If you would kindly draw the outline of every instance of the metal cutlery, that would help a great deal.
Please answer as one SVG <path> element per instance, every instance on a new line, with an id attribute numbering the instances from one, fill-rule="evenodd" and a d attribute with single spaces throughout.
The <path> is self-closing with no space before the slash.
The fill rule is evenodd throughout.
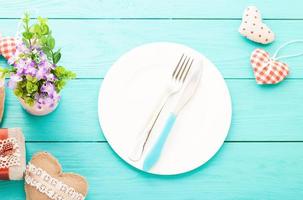
<path id="1" fill-rule="evenodd" d="M 183 54 L 179 60 L 178 63 L 174 69 L 169 83 L 160 101 L 157 106 L 154 110 L 143 131 L 138 138 L 136 142 L 136 144 L 129 157 L 131 161 L 139 161 L 141 158 L 144 152 L 146 144 L 153 129 L 160 114 L 167 102 L 170 97 L 181 90 L 189 71 L 192 65 L 193 61 L 190 57 L 186 56 Z"/>
<path id="2" fill-rule="evenodd" d="M 189 101 L 195 93 L 200 81 L 202 74 L 203 70 L 203 66 L 201 62 L 201 66 L 198 71 L 191 76 L 189 81 L 186 85 L 185 87 L 182 91 L 181 95 L 177 102 L 177 103 L 172 110 L 159 137 L 158 137 L 156 142 L 149 152 L 148 152 L 143 164 L 143 170 L 145 171 L 149 171 L 157 162 L 161 155 L 162 150 L 167 139 L 176 121 L 177 117 L 179 113 Z M 189 70 L 192 64 L 192 61 L 190 65 L 190 66 L 187 70 L 185 76 L 182 78 L 186 79 Z"/>

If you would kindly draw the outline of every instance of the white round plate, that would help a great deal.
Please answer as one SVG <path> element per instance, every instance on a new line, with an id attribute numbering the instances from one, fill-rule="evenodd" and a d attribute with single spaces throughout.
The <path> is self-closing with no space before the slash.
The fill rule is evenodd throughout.
<path id="1" fill-rule="evenodd" d="M 196 60 L 202 59 L 204 68 L 203 74 L 195 95 L 178 115 L 177 120 L 166 142 L 160 158 L 157 164 L 148 172 L 154 174 L 169 175 L 178 174 L 190 171 L 200 166 L 209 160 L 219 149 L 223 143 L 226 137 L 230 126 L 232 110 L 229 92 L 224 80 L 214 64 L 197 51 L 183 45 L 172 43 L 151 43 L 133 49 L 125 54 L 116 61 L 110 69 L 105 78 L 100 89 L 99 100 L 99 119 L 101 127 L 107 140 L 114 151 L 124 160 L 131 165 L 141 170 L 144 158 L 160 133 L 170 109 L 177 97 L 172 97 L 159 119 L 146 147 L 146 150 L 142 160 L 138 162 L 133 162 L 129 158 L 137 138 L 140 134 L 162 95 L 170 79 L 172 72 L 183 53 L 194 58 Z"/>

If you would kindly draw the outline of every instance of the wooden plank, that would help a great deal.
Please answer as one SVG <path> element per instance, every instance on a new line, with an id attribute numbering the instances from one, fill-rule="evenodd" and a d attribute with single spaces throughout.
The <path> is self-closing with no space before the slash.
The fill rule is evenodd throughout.
<path id="1" fill-rule="evenodd" d="M 21 127 L 23 130 L 27 141 L 89 141 L 104 140 L 98 121 L 97 106 L 98 95 L 100 80 L 75 80 L 68 83 L 67 87 L 62 91 L 62 99 L 59 106 L 55 112 L 47 116 L 41 117 L 37 117 L 30 115 L 25 111 L 24 111 L 16 98 L 11 91 L 7 89 L 6 109 L 3 118 L 2 127 Z"/>
<path id="2" fill-rule="evenodd" d="M 252 141 L 256 140 L 269 141 L 273 140 L 278 141 L 303 141 L 302 133 L 303 127 L 303 115 L 301 111 L 302 107 L 300 102 L 303 97 L 303 92 L 298 89 L 303 87 L 303 83 L 302 80 L 287 80 L 278 85 L 261 86 L 256 84 L 254 80 L 249 80 L 245 81 L 241 80 L 227 80 L 227 84 L 230 90 L 233 104 L 233 120 L 227 140 L 236 141 Z"/>
<path id="3" fill-rule="evenodd" d="M 167 0 L 163 1 L 159 0 L 127 0 L 104 0 L 100 1 L 96 0 L 92 0 L 88 2 L 79 0 L 70 1 L 68 0 L 41 1 L 43 0 L 33 1 L 24 1 L 14 0 L 6 1 L 2 0 L 0 4 L 0 17 L 11 18 L 20 17 L 25 11 L 29 11 L 37 15 L 45 15 L 50 17 L 63 18 L 238 18 L 242 16 L 242 12 L 245 7 L 249 5 L 255 5 L 259 7 L 266 18 L 303 18 L 301 3 L 301 0 L 282 1 L 276 2 L 278 1 L 270 0 L 266 1 L 258 0 L 251 2 L 244 0 L 239 0 L 231 2 L 222 0 L 214 0 L 210 1 L 202 0 L 189 0 L 185 1 Z"/>
<path id="4" fill-rule="evenodd" d="M 287 20 L 279 21 L 268 21 L 269 24 L 277 34 L 277 41 L 271 45 L 265 46 L 257 45 L 241 37 L 237 30 L 240 22 L 237 20 L 232 21 L 216 20 L 126 20 L 50 20 L 54 33 L 63 52 L 62 64 L 76 71 L 79 78 L 103 78 L 110 67 L 123 53 L 139 45 L 150 42 L 165 41 L 181 43 L 192 47 L 203 53 L 215 63 L 225 78 L 254 78 L 249 61 L 251 52 L 258 47 L 266 48 L 272 55 L 279 46 L 288 41 L 300 38 L 303 34 L 303 25 L 302 21 L 291 21 Z M 297 58 L 288 59 L 282 60 L 289 64 L 291 72 L 289 78 L 302 78 L 303 70 L 302 56 Z M 3 35 L 10 35 L 15 34 L 17 24 L 17 20 L 0 20 L 0 27 L 2 27 Z M 283 54 L 290 54 L 302 52 L 302 44 L 297 44 L 284 49 Z"/>
<path id="5" fill-rule="evenodd" d="M 303 137 L 302 133 L 303 127 L 303 105 L 301 102 L 303 98 L 303 91 L 299 89 L 303 87 L 303 80 L 287 80 L 280 85 L 272 86 L 260 86 L 256 84 L 254 80 L 233 80 L 228 79 L 227 84 L 231 93 L 233 104 L 233 118 L 231 128 L 228 136 L 227 141 L 303 141 Z M 34 117 L 27 114 L 18 103 L 11 91 L 8 91 L 8 95 L 6 103 L 6 110 L 2 127 L 22 127 L 25 133 L 27 141 L 105 141 L 103 134 L 99 127 L 97 109 L 97 105 L 98 93 L 101 80 L 95 79 L 78 79 L 69 83 L 67 87 L 63 92 L 63 99 L 58 109 L 51 115 L 44 117 Z"/>
<path id="6" fill-rule="evenodd" d="M 143 199 L 150 200 L 154 199 L 165 200 L 206 199 L 301 199 L 303 192 L 303 173 L 301 169 L 303 168 L 303 159 L 300 152 L 303 152 L 303 143 L 225 143 L 217 155 L 206 164 L 193 172 L 177 176 L 164 177 L 151 175 L 141 172 L 127 165 L 114 154 L 106 143 L 29 143 L 26 145 L 28 151 L 27 155 L 28 160 L 36 151 L 48 151 L 55 155 L 60 161 L 65 171 L 71 171 L 78 173 L 87 177 L 90 186 L 89 191 L 88 200 L 99 199 L 109 200 L 116 199 Z M 5 182 L 0 182 L 0 194 L 7 200 L 24 199 L 23 182 Z"/>

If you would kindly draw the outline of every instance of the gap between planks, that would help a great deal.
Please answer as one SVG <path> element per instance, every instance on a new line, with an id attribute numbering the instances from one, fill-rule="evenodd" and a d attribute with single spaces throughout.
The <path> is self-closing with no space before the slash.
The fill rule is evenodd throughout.
<path id="1" fill-rule="evenodd" d="M 297 140 L 281 141 L 277 141 L 279 140 L 273 141 L 259 141 L 255 140 L 247 141 L 240 141 L 233 140 L 229 141 L 224 141 L 224 143 L 303 143 L 303 141 L 301 140 L 295 141 Z M 107 143 L 108 145 L 108 142 L 106 141 L 26 141 L 26 143 L 58 143 Z"/>
<path id="2" fill-rule="evenodd" d="M 227 77 L 223 79 L 226 80 L 255 80 L 255 78 L 251 77 L 244 78 L 238 77 Z M 92 78 L 88 77 L 78 77 L 80 78 L 76 78 L 72 80 L 104 80 L 104 78 L 90 77 Z M 296 77 L 292 78 L 290 77 L 284 80 L 303 80 L 303 77 L 301 78 Z M 10 78 L 6 78 L 7 81 Z"/>
<path id="3" fill-rule="evenodd" d="M 255 80 L 255 78 L 251 77 L 244 78 L 238 77 L 227 77 L 223 79 L 226 80 Z M 104 80 L 104 78 L 90 77 L 92 78 L 88 77 L 79 77 L 81 78 L 76 78 L 72 80 Z M 296 77 L 292 78 L 290 77 L 284 80 L 303 80 L 303 77 L 301 78 Z M 8 79 L 10 78 L 5 78 Z"/>
<path id="4" fill-rule="evenodd" d="M 144 18 L 137 17 L 133 18 L 129 17 L 118 18 L 112 17 L 95 17 L 97 18 L 91 17 L 86 18 L 72 17 L 57 17 L 59 18 L 53 17 L 51 17 L 47 19 L 54 20 L 197 20 L 222 21 L 238 21 L 243 19 L 241 18 L 223 18 L 225 17 L 220 18 L 216 18 L 198 17 L 197 18 L 189 17 L 190 18 L 182 17 L 171 18 L 167 17 L 156 17 Z M 272 21 L 287 21 L 289 20 L 294 21 L 298 21 L 303 20 L 303 18 L 263 18 L 263 20 Z M 7 17 L 0 17 L 0 20 L 18 20 L 22 18 L 13 17 L 9 18 L 11 17 L 5 18 Z M 35 19 L 37 18 L 32 17 L 31 19 Z"/>

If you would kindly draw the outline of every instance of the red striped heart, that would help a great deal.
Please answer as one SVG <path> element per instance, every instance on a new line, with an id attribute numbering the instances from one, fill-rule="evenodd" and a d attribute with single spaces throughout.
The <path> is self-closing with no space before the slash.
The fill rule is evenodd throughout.
<path id="1" fill-rule="evenodd" d="M 278 61 L 271 58 L 268 52 L 267 52 L 262 49 L 256 49 L 252 52 L 251 57 L 251 64 L 253 68 L 256 81 L 259 84 L 276 84 L 282 81 L 288 75 L 289 71 L 288 65 L 284 63 Z"/>

